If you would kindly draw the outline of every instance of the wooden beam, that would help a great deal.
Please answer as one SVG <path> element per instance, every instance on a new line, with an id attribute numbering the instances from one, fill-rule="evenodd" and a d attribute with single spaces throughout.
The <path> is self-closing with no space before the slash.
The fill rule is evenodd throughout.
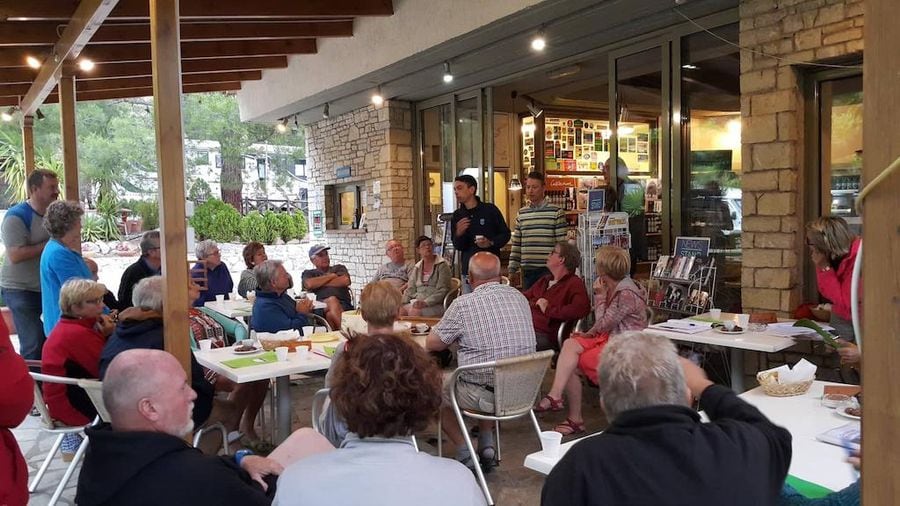
<path id="1" fill-rule="evenodd" d="M 226 58 L 183 60 L 181 66 L 183 75 L 216 72 L 226 72 L 269 69 L 270 68 L 286 68 L 288 64 L 287 56 L 257 56 L 242 58 Z M 89 72 L 81 72 L 78 77 L 81 81 L 95 79 L 135 77 L 152 75 L 150 62 L 132 62 L 130 63 L 116 63 L 98 64 Z M 4 69 L 0 69 L 0 82 L 2 78 Z"/>
<path id="2" fill-rule="evenodd" d="M 244 40 L 285 39 L 327 37 L 347 37 L 353 35 L 353 20 L 322 20 L 320 21 L 235 21 L 219 23 L 209 22 L 182 22 L 181 27 L 181 41 Z M 34 22 L 0 22 L 0 46 L 43 45 L 52 45 L 59 39 L 59 30 L 66 25 L 54 21 Z M 91 43 L 149 43 L 150 39 L 149 23 L 112 24 L 108 22 L 101 25 L 91 39 Z"/>
<path id="3" fill-rule="evenodd" d="M 152 88 L 152 77 L 140 77 L 117 79 L 108 79 L 79 81 L 78 99 L 82 100 L 85 92 L 139 88 Z M 182 80 L 185 86 L 210 83 L 231 83 L 249 80 L 258 80 L 262 78 L 262 71 L 247 71 L 243 72 L 235 72 L 192 74 L 184 76 Z"/>
<path id="4" fill-rule="evenodd" d="M 243 0 L 190 0 L 183 3 L 180 8 L 181 19 L 196 18 L 236 18 L 279 19 L 313 17 L 318 18 L 364 16 L 388 16 L 393 14 L 392 0 L 257 0 L 250 2 Z M 24 0 L 0 2 L 0 19 L 19 20 L 54 20 L 67 21 L 75 10 L 76 0 Z M 110 19 L 145 20 L 150 16 L 147 0 L 120 0 L 118 7 L 110 14 Z"/>
<path id="5" fill-rule="evenodd" d="M 863 403 L 862 438 L 863 453 L 862 500 L 865 505 L 895 504 L 900 496 L 900 441 L 897 430 L 900 425 L 900 391 L 895 365 L 900 364 L 900 341 L 897 337 L 900 326 L 900 225 L 896 216 L 900 192 L 900 172 L 896 172 L 882 181 L 863 201 L 863 291 L 860 295 L 864 303 L 862 327 L 862 383 L 867 401 Z M 864 151 L 862 180 L 867 185 L 900 156 L 900 131 L 896 126 L 896 119 L 900 113 L 900 90 L 897 86 L 897 77 L 900 73 L 900 61 L 897 57 L 897 49 L 900 45 L 900 13 L 895 0 L 865 0 L 864 5 L 865 32 L 863 140 Z"/>
<path id="6" fill-rule="evenodd" d="M 152 87 L 144 88 L 130 88 L 109 90 L 89 91 L 79 91 L 77 95 L 77 101 L 107 100 L 146 97 L 154 96 Z M 183 93 L 223 92 L 236 91 L 241 89 L 241 82 L 222 82 L 215 83 L 183 84 Z M 18 97 L 0 97 L 0 106 L 14 106 L 18 104 Z M 50 94 L 44 103 L 57 103 L 59 99 L 57 94 Z"/>
<path id="7" fill-rule="evenodd" d="M 188 340 L 178 337 L 189 329 L 188 309 L 191 303 L 188 299 L 188 278 L 184 177 L 183 122 L 181 108 L 181 81 L 179 33 L 179 0 L 150 0 L 152 47 L 153 86 L 157 156 L 160 188 L 159 197 L 159 208 L 162 242 L 162 269 L 165 274 L 163 316 L 167 326 L 164 348 L 180 362 L 190 381 L 191 371 L 190 363 L 191 351 Z"/>
<path id="8" fill-rule="evenodd" d="M 0 82 L 7 83 L 30 83 L 34 81 L 39 71 L 25 67 L 20 67 L 18 68 L 0 68 Z"/>
<path id="9" fill-rule="evenodd" d="M 77 142 L 76 133 L 76 119 L 75 78 L 71 75 L 65 75 L 59 78 L 60 116 L 64 171 L 65 175 L 65 200 L 79 201 Z"/>
<path id="10" fill-rule="evenodd" d="M 84 46 L 88 41 L 96 28 L 100 26 L 110 12 L 117 5 L 118 0 L 81 0 L 69 23 L 63 31 L 58 42 L 53 46 L 52 56 L 45 59 L 37 77 L 28 93 L 23 97 L 20 107 L 24 115 L 32 115 L 55 86 L 62 66 L 68 59 L 77 57 Z"/>
<path id="11" fill-rule="evenodd" d="M 34 116 L 29 115 L 23 117 L 22 131 L 23 141 L 23 155 L 25 167 L 25 175 L 26 181 L 35 168 L 34 137 L 33 128 L 34 120 Z"/>

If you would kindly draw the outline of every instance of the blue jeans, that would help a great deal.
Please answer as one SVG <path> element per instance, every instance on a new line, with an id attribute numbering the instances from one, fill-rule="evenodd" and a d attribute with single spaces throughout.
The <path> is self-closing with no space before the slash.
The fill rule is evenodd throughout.
<path id="1" fill-rule="evenodd" d="M 24 290 L 3 288 L 0 292 L 6 305 L 11 309 L 20 344 L 20 355 L 26 359 L 40 360 L 43 345 L 46 339 L 43 329 L 43 324 L 41 320 L 42 308 L 41 293 Z"/>

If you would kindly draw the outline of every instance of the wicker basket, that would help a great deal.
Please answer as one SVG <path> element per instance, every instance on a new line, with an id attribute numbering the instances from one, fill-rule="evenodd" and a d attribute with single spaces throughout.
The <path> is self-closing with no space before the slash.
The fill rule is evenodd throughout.
<path id="1" fill-rule="evenodd" d="M 814 382 L 814 378 L 801 382 L 782 384 L 778 383 L 778 372 L 758 372 L 757 379 L 763 390 L 767 395 L 779 397 L 786 397 L 800 395 L 806 393 Z"/>
<path id="2" fill-rule="evenodd" d="M 306 346 L 311 349 L 311 341 L 307 340 L 294 339 L 286 340 L 277 340 L 259 339 L 260 344 L 265 351 L 272 351 L 279 347 L 288 347 L 290 352 L 294 352 L 298 346 Z"/>

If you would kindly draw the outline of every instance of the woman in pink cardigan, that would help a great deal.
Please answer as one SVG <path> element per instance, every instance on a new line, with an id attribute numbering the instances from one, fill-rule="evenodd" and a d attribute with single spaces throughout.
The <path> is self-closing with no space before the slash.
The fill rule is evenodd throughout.
<path id="1" fill-rule="evenodd" d="M 853 266 L 862 240 L 853 235 L 844 219 L 837 217 L 819 217 L 806 226 L 806 241 L 809 248 L 811 260 L 815 266 L 818 290 L 821 295 L 832 303 L 830 322 L 841 337 L 851 341 L 855 340 L 851 320 L 851 290 Z M 859 294 L 863 294 L 860 286 Z"/>
<path id="2" fill-rule="evenodd" d="M 535 412 L 560 411 L 565 407 L 562 397 L 564 391 L 569 403 L 567 419 L 553 429 L 565 436 L 585 432 L 581 407 L 582 385 L 577 373 L 579 371 L 596 384 L 598 367 L 601 353 L 611 335 L 627 331 L 645 329 L 647 324 L 646 292 L 627 276 L 631 267 L 628 251 L 614 246 L 602 246 L 596 253 L 596 267 L 598 278 L 594 285 L 595 291 L 595 324 L 586 333 L 574 332 L 564 343 L 558 359 L 554 380 L 550 391 L 535 407 Z"/>

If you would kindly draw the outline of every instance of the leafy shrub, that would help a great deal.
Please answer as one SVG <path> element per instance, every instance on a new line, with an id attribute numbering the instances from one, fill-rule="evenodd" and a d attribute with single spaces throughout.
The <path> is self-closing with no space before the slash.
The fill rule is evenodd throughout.
<path id="1" fill-rule="evenodd" d="M 296 223 L 293 217 L 287 213 L 277 213 L 275 215 L 279 221 L 279 236 L 285 243 L 298 237 L 298 231 Z"/>
<path id="2" fill-rule="evenodd" d="M 188 199 L 195 202 L 209 200 L 212 196 L 212 192 L 210 187 L 206 181 L 198 178 L 194 180 L 189 189 L 188 194 Z"/>
<path id="3" fill-rule="evenodd" d="M 301 211 L 293 214 L 292 217 L 295 223 L 297 231 L 296 238 L 302 241 L 306 236 L 308 232 L 308 223 L 306 213 Z"/>
<path id="4" fill-rule="evenodd" d="M 198 239 L 203 240 L 210 239 L 220 242 L 231 242 L 235 236 L 242 232 L 242 220 L 238 211 L 233 207 L 218 199 L 211 199 L 197 207 L 193 216 L 190 220 L 191 225 L 195 230 Z"/>
<path id="5" fill-rule="evenodd" d="M 127 202 L 125 207 L 130 208 L 134 213 L 142 219 L 142 226 L 143 230 L 153 230 L 159 227 L 159 207 L 157 202 L 139 200 Z"/>
<path id="6" fill-rule="evenodd" d="M 264 215 L 255 210 L 243 217 L 240 227 L 240 234 L 242 242 L 256 241 L 265 244 L 271 244 L 278 235 L 276 228 L 271 228 L 267 227 L 267 221 Z"/>
<path id="7" fill-rule="evenodd" d="M 101 224 L 103 240 L 111 241 L 118 240 L 121 236 L 119 229 L 119 224 L 121 209 L 117 198 L 112 193 L 106 193 L 97 201 L 97 213 Z"/>
<path id="8" fill-rule="evenodd" d="M 101 217 L 95 214 L 85 214 L 82 219 L 81 238 L 83 242 L 96 242 L 104 239 L 103 221 Z"/>

